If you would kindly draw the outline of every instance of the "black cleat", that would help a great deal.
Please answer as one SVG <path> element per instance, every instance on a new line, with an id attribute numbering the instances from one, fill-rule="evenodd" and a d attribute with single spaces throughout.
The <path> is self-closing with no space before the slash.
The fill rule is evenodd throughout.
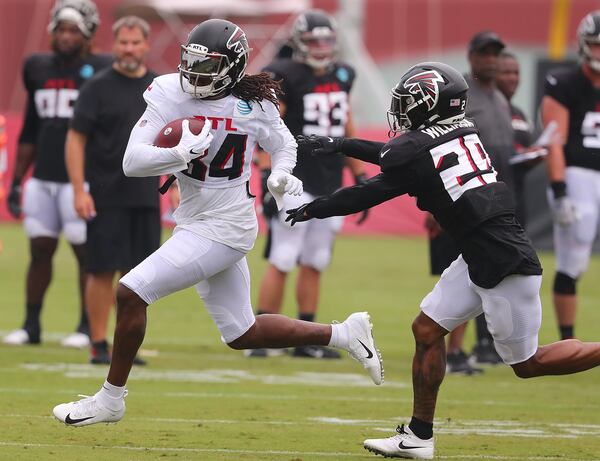
<path id="1" fill-rule="evenodd" d="M 471 375 L 483 373 L 483 369 L 474 367 L 469 363 L 467 356 L 463 350 L 459 350 L 448 354 L 447 357 L 446 373 L 451 374 L 456 374 Z"/>

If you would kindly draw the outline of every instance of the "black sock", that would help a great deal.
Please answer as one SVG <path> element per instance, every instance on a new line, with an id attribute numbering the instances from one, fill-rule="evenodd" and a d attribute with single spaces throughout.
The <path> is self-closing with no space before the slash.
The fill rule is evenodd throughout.
<path id="1" fill-rule="evenodd" d="M 574 337 L 574 326 L 564 326 L 562 324 L 559 328 L 560 332 L 561 340 L 569 339 L 573 339 Z"/>
<path id="2" fill-rule="evenodd" d="M 433 423 L 429 423 L 421 420 L 413 416 L 409 425 L 410 430 L 418 437 L 423 440 L 430 439 L 433 435 Z"/>
<path id="3" fill-rule="evenodd" d="M 78 326 L 76 330 L 77 332 L 85 334 L 89 336 L 89 324 L 86 307 L 84 306 L 81 307 L 80 316 L 80 321 Z"/>
<path id="4" fill-rule="evenodd" d="M 108 352 L 108 344 L 106 340 L 102 340 L 102 341 L 93 342 L 92 345 L 93 349 L 97 352 Z"/>
<path id="5" fill-rule="evenodd" d="M 299 313 L 298 315 L 298 319 L 303 321 L 314 322 L 315 318 L 315 314 L 313 313 Z"/>
<path id="6" fill-rule="evenodd" d="M 41 304 L 26 304 L 26 317 L 23 328 L 28 332 L 29 336 L 30 342 L 34 343 L 40 341 L 40 333 L 41 329 L 40 322 L 40 317 L 42 306 Z"/>

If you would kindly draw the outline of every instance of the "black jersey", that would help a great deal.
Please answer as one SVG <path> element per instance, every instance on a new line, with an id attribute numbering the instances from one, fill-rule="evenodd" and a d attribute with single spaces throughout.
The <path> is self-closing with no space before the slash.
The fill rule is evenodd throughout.
<path id="1" fill-rule="evenodd" d="M 547 76 L 545 86 L 545 94 L 551 97 L 567 108 L 569 112 L 569 129 L 567 141 L 564 147 L 566 166 L 577 166 L 596 170 L 600 170 L 600 89 L 594 87 L 579 65 L 572 68 L 556 70 Z"/>
<path id="2" fill-rule="evenodd" d="M 343 150 L 345 154 L 380 164 L 382 173 L 369 180 L 366 184 L 344 189 L 326 198 L 318 199 L 309 206 L 307 213 L 317 218 L 354 213 L 405 193 L 416 197 L 418 208 L 432 213 L 441 226 L 454 238 L 468 266 L 471 281 L 484 288 L 492 288 L 509 274 L 540 275 L 541 268 L 538 258 L 522 228 L 515 218 L 514 201 L 505 183 L 496 181 L 496 173 L 480 140 L 475 125 L 468 119 L 455 124 L 445 126 L 435 125 L 421 130 L 409 131 L 385 144 L 344 139 Z"/>
<path id="3" fill-rule="evenodd" d="M 60 182 L 69 182 L 64 159 L 64 148 L 69 119 L 73 114 L 73 106 L 78 96 L 81 85 L 99 70 L 109 65 L 112 61 L 112 57 L 103 55 L 91 55 L 85 58 L 69 62 L 64 60 L 57 54 L 35 54 L 25 60 L 23 71 L 23 80 L 28 96 L 24 125 L 20 134 L 19 143 L 35 144 L 36 154 L 33 176 L 39 179 Z"/>
<path id="4" fill-rule="evenodd" d="M 284 94 L 281 98 L 286 108 L 283 119 L 293 135 L 314 135 L 337 137 L 345 136 L 345 129 L 349 114 L 349 96 L 355 77 L 354 69 L 350 66 L 342 63 L 336 63 L 325 75 L 316 76 L 310 66 L 291 59 L 278 59 L 263 69 L 272 75 L 275 80 L 281 80 Z M 317 158 L 309 154 L 305 156 L 299 155 L 293 174 L 303 181 L 305 191 L 317 196 L 329 194 L 342 186 L 342 170 L 345 163 L 343 156 L 333 156 L 326 158 Z"/>

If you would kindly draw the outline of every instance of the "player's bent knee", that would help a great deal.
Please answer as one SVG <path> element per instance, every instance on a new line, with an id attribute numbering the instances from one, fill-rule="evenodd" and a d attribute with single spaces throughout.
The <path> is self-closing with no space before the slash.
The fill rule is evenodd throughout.
<path id="1" fill-rule="evenodd" d="M 537 373 L 535 372 L 536 366 L 534 357 L 533 357 L 523 362 L 511 365 L 511 367 L 516 376 L 520 378 L 525 379 L 531 378 L 537 376 Z"/>
<path id="2" fill-rule="evenodd" d="M 576 295 L 576 284 L 577 280 L 562 272 L 557 272 L 554 280 L 553 291 L 555 294 L 566 295 Z"/>
<path id="3" fill-rule="evenodd" d="M 138 305 L 141 305 L 145 306 L 146 304 L 136 293 L 126 286 L 119 282 L 116 295 L 117 301 L 117 306 L 119 310 L 124 308 L 131 307 Z"/>
<path id="4" fill-rule="evenodd" d="M 412 327 L 413 335 L 417 343 L 426 345 L 430 345 L 432 344 L 448 332 L 431 319 L 422 313 L 413 321 Z"/>
<path id="5" fill-rule="evenodd" d="M 235 350 L 242 350 L 255 348 L 253 341 L 257 326 L 255 322 L 244 334 L 232 341 L 227 343 L 227 346 Z"/>

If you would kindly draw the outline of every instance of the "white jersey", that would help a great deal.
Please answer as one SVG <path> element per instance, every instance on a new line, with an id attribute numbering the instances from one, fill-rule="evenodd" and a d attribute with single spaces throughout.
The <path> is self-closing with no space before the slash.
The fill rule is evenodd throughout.
<path id="1" fill-rule="evenodd" d="M 143 95 L 148 107 L 132 131 L 123 162 L 125 173 L 130 176 L 144 176 L 174 173 L 178 180 L 181 196 L 180 205 L 173 215 L 178 226 L 242 251 L 249 251 L 253 246 L 258 230 L 253 197 L 248 193 L 247 184 L 250 177 L 252 156 L 257 144 L 272 155 L 273 168 L 290 173 L 295 165 L 297 147 L 293 137 L 281 119 L 277 107 L 268 100 L 257 102 L 241 100 L 231 95 L 217 100 L 201 100 L 183 92 L 180 86 L 178 73 L 157 77 Z M 198 117 L 211 124 L 212 141 L 204 156 L 186 163 L 174 148 L 159 148 L 151 145 L 164 124 L 183 117 Z"/>

